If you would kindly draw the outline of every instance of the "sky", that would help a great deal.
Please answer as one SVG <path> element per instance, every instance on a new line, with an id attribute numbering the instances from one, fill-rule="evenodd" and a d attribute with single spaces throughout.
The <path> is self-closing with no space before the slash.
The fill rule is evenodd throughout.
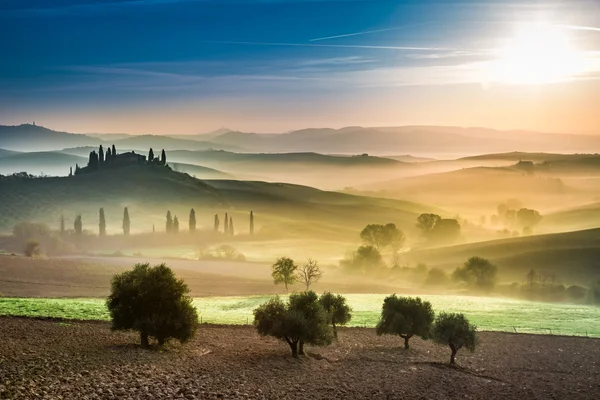
<path id="1" fill-rule="evenodd" d="M 79 133 L 198 134 L 224 127 L 248 132 L 275 133 L 310 127 L 430 125 L 476 126 L 503 129 L 524 129 L 551 132 L 600 134 L 600 0 L 559 0 L 537 1 L 493 0 L 324 1 L 316 0 L 0 0 L 0 124 L 9 125 L 35 122 L 53 129 Z"/>

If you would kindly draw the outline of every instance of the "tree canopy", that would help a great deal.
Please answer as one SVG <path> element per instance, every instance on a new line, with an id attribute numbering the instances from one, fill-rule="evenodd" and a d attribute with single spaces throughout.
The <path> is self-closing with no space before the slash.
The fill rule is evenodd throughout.
<path id="1" fill-rule="evenodd" d="M 287 292 L 288 289 L 288 285 L 293 285 L 296 281 L 296 272 L 298 267 L 293 260 L 287 257 L 282 257 L 277 259 L 275 263 L 272 266 L 272 275 L 275 284 L 283 283 Z"/>
<path id="2" fill-rule="evenodd" d="M 456 269 L 453 274 L 453 278 L 458 281 L 463 282 L 472 288 L 488 291 L 492 289 L 495 285 L 497 276 L 497 267 L 488 260 L 480 257 L 472 257 L 467 260 L 463 266 Z"/>
<path id="3" fill-rule="evenodd" d="M 381 250 L 389 246 L 396 252 L 401 248 L 405 240 L 405 236 L 401 231 L 397 229 L 396 225 L 392 223 L 385 224 L 387 225 L 373 224 L 368 225 L 361 231 L 360 236 L 365 243 L 375 247 L 377 250 Z"/>
<path id="4" fill-rule="evenodd" d="M 351 314 L 352 310 L 346 303 L 346 298 L 341 295 L 335 295 L 330 292 L 325 292 L 320 296 L 319 301 L 326 311 L 328 318 L 328 323 L 332 325 L 334 337 L 337 338 L 337 326 L 344 325 L 350 321 L 352 316 Z"/>
<path id="5" fill-rule="evenodd" d="M 407 297 L 398 297 L 394 294 L 385 298 L 382 308 L 381 316 L 376 328 L 376 333 L 379 335 L 390 334 L 399 336 L 405 340 L 405 349 L 409 349 L 409 339 L 413 336 L 418 336 L 424 339 L 428 339 L 430 334 L 431 325 L 434 319 L 434 312 L 430 303 L 426 301 L 423 302 L 419 297 L 415 298 Z"/>
<path id="6" fill-rule="evenodd" d="M 263 304 L 254 310 L 254 324 L 259 334 L 265 336 L 271 336 L 284 341 L 290 346 L 293 358 L 304 354 L 303 344 L 322 345 L 329 345 L 332 341 L 332 333 L 327 323 L 327 313 L 320 303 L 316 294 L 311 291 L 299 293 L 294 293 L 290 295 L 288 303 L 284 303 L 278 296 Z"/>
<path id="7" fill-rule="evenodd" d="M 437 317 L 434 323 L 432 331 L 432 337 L 435 342 L 442 345 L 448 345 L 451 349 L 451 355 L 450 364 L 455 364 L 455 357 L 458 350 L 464 347 L 471 351 L 474 351 L 477 343 L 476 330 L 476 326 L 470 324 L 466 317 L 462 314 L 441 312 Z"/>
<path id="8" fill-rule="evenodd" d="M 149 343 L 149 337 L 154 337 L 161 346 L 172 338 L 184 342 L 192 338 L 197 328 L 198 322 L 198 315 L 192 304 L 192 298 L 188 296 L 189 291 L 188 287 L 181 279 L 177 279 L 171 269 L 164 264 L 157 265 L 153 267 L 147 264 L 136 264 L 133 269 L 114 276 L 111 283 L 111 292 L 107 300 L 107 304 L 111 317 L 113 330 L 134 330 L 139 332 L 142 346 L 147 347 Z"/>

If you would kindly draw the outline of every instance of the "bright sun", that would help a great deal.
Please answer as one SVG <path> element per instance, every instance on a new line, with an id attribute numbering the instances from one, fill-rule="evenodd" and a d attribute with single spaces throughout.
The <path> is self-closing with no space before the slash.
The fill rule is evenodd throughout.
<path id="1" fill-rule="evenodd" d="M 573 77 L 580 72 L 581 63 L 578 59 L 577 54 L 570 44 L 566 30 L 551 25 L 537 24 L 521 31 L 515 36 L 507 41 L 499 51 L 497 60 L 492 63 L 491 80 L 502 83 L 528 85 L 543 84 L 563 81 Z"/>

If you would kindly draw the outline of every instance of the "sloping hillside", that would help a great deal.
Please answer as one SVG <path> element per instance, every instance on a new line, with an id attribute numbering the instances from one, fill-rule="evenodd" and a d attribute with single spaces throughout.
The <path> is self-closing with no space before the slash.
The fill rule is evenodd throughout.
<path id="1" fill-rule="evenodd" d="M 119 148 L 128 148 L 136 150 L 148 151 L 149 148 L 153 148 L 155 152 L 162 149 L 169 150 L 187 149 L 194 150 L 208 150 L 212 149 L 217 150 L 227 150 L 238 151 L 243 149 L 236 145 L 229 145 L 204 141 L 189 140 L 157 135 L 141 135 L 139 136 L 134 136 L 115 141 L 115 145 Z"/>
<path id="2" fill-rule="evenodd" d="M 583 206 L 571 208 L 546 215 L 540 225 L 543 227 L 553 228 L 551 227 L 559 226 L 563 229 L 568 230 L 577 230 L 595 228 L 600 227 L 600 203 L 594 203 Z"/>
<path id="3" fill-rule="evenodd" d="M 57 150 L 68 147 L 79 146 L 94 146 L 98 145 L 103 141 L 80 134 L 73 134 L 65 132 L 59 132 L 39 126 L 27 124 L 16 126 L 4 126 L 0 125 L 0 148 L 19 151 L 46 151 Z"/>
<path id="4" fill-rule="evenodd" d="M 64 176 L 68 175 L 71 167 L 75 169 L 75 164 L 84 165 L 87 163 L 87 158 L 56 152 L 32 152 L 30 153 L 17 153 L 5 156 L 0 158 L 0 174 L 7 175 L 14 173 L 24 172 L 35 175 L 39 175 Z"/>
<path id="5" fill-rule="evenodd" d="M 600 278 L 600 229 L 593 229 L 580 231 L 489 241 L 456 246 L 431 249 L 416 250 L 406 253 L 406 259 L 414 263 L 423 262 L 432 267 L 440 267 L 450 271 L 464 263 L 469 257 L 476 256 L 487 258 L 498 266 L 500 279 L 506 281 L 523 281 L 531 268 L 549 275 L 554 274 L 559 282 L 586 285 L 590 284 L 590 277 Z"/>
<path id="6" fill-rule="evenodd" d="M 195 209 L 200 226 L 211 226 L 213 214 L 227 212 L 246 217 L 251 209 L 261 216 L 259 226 L 267 226 L 270 232 L 281 236 L 300 235 L 313 235 L 317 232 L 335 238 L 346 236 L 356 240 L 359 231 L 368 223 L 394 222 L 403 227 L 413 228 L 417 215 L 423 212 L 440 212 L 436 209 L 415 203 L 348 195 L 340 193 L 322 191 L 309 187 L 296 185 L 226 180 L 210 180 L 202 181 L 164 167 L 143 165 L 135 165 L 118 169 L 107 169 L 92 173 L 62 178 L 19 179 L 8 177 L 0 178 L 0 229 L 9 230 L 17 222 L 25 220 L 42 221 L 57 227 L 61 214 L 65 215 L 69 228 L 76 214 L 82 213 L 85 229 L 97 231 L 98 209 L 104 207 L 112 231 L 119 230 L 124 207 L 128 206 L 133 230 L 150 232 L 153 225 L 162 230 L 167 209 L 183 221 L 191 207 Z"/>

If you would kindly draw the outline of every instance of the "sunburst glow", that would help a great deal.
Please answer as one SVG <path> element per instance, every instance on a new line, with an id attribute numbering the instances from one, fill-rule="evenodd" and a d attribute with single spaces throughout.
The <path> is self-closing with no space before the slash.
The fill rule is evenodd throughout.
<path id="1" fill-rule="evenodd" d="M 559 82 L 571 79 L 580 73 L 583 66 L 583 62 L 569 41 L 568 32 L 564 29 L 550 25 L 537 24 L 520 31 L 513 37 L 507 40 L 505 44 L 498 52 L 498 60 L 494 62 L 491 71 L 491 81 L 512 84 L 532 85 Z"/>

